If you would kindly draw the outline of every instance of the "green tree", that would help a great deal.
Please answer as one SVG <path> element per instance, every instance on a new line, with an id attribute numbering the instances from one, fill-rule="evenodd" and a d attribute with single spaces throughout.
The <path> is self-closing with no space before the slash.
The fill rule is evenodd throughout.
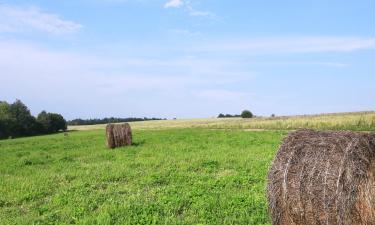
<path id="1" fill-rule="evenodd" d="M 52 133 L 57 132 L 61 130 L 65 131 L 67 129 L 67 125 L 66 121 L 60 114 L 52 113 L 47 113 L 46 111 L 42 111 L 38 116 L 37 118 L 37 122 L 41 125 L 43 134 L 44 133 Z"/>
<path id="2" fill-rule="evenodd" d="M 248 110 L 244 110 L 243 112 L 242 110 L 241 117 L 244 118 L 252 118 L 253 116 L 252 112 Z"/>
<path id="3" fill-rule="evenodd" d="M 67 123 L 63 117 L 60 114 L 50 113 L 43 111 L 38 115 L 38 119 L 31 115 L 29 110 L 26 105 L 21 102 L 20 100 L 16 100 L 14 103 L 10 104 L 4 101 L 0 101 L 0 139 L 11 137 L 16 137 L 34 135 L 46 133 L 52 133 L 67 129 Z"/>
<path id="4" fill-rule="evenodd" d="M 43 110 L 42 112 L 38 114 L 37 119 L 37 121 L 40 125 L 43 133 L 49 133 L 50 125 L 50 120 L 48 115 L 46 111 Z"/>
<path id="5" fill-rule="evenodd" d="M 36 134 L 39 132 L 36 129 L 37 126 L 35 117 L 32 116 L 27 106 L 17 99 L 14 103 L 10 104 L 9 109 L 10 121 L 10 125 L 9 129 L 13 137 L 14 136 L 24 136 Z"/>
<path id="6" fill-rule="evenodd" d="M 10 136 L 9 128 L 10 122 L 9 104 L 6 102 L 0 101 L 0 138 L 6 138 Z"/>

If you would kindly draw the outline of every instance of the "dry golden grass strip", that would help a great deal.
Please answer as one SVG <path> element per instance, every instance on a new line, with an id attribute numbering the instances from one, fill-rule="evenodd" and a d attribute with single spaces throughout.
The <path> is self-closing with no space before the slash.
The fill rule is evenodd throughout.
<path id="1" fill-rule="evenodd" d="M 342 131 L 336 132 L 324 131 L 301 130 L 292 133 L 285 139 L 276 156 L 268 175 L 268 195 L 269 209 L 273 224 L 282 225 L 302 224 L 307 225 L 313 224 L 368 225 L 375 225 L 375 133 L 365 133 Z"/>

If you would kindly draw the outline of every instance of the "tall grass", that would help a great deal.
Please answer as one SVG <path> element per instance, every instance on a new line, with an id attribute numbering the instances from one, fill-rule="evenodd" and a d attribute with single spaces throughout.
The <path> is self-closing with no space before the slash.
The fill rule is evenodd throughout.
<path id="1" fill-rule="evenodd" d="M 347 113 L 327 114 L 304 116 L 278 117 L 261 117 L 248 119 L 234 118 L 223 118 L 180 120 L 157 121 L 135 122 L 131 123 L 132 129 L 158 129 L 181 128 L 198 128 L 221 129 L 256 129 L 279 130 L 293 130 L 302 128 L 306 128 L 326 130 L 342 130 L 365 131 L 375 131 L 375 112 L 359 112 L 355 113 Z M 103 129 L 105 125 L 94 125 L 90 126 L 70 126 L 69 129 L 78 130 Z"/>

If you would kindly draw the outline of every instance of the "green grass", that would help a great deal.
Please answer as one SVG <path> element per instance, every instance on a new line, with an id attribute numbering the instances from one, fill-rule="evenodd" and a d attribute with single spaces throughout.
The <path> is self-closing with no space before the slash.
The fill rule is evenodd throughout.
<path id="1" fill-rule="evenodd" d="M 265 194 L 267 170 L 276 152 L 280 142 L 287 132 L 278 130 L 291 130 L 301 128 L 370 131 L 375 131 L 375 112 L 370 112 L 287 117 L 242 119 L 237 118 L 225 119 L 206 119 L 138 122 L 131 123 L 134 133 L 135 146 L 113 150 L 106 149 L 105 144 L 104 125 L 69 127 L 80 131 L 72 132 L 66 137 L 60 134 L 0 141 L 0 224 L 269 224 Z M 257 129 L 256 133 L 246 131 Z"/>
<path id="2" fill-rule="evenodd" d="M 144 130 L 153 129 L 188 128 L 228 129 L 255 129 L 278 130 L 293 130 L 301 128 L 305 128 L 325 130 L 342 130 L 365 131 L 375 131 L 375 112 L 368 112 L 342 113 L 330 114 L 326 114 L 303 116 L 277 117 L 273 118 L 269 117 L 261 117 L 249 119 L 233 118 L 222 118 L 180 120 L 155 121 L 137 122 L 130 123 L 133 129 L 140 129 Z M 74 130 L 82 130 L 103 129 L 106 125 L 90 125 L 88 126 L 70 126 L 69 129 Z"/>
<path id="3" fill-rule="evenodd" d="M 287 133 L 278 131 L 249 132 L 237 130 L 173 129 L 171 130 L 135 130 L 134 135 L 135 146 L 113 150 L 106 149 L 104 130 L 70 132 L 68 138 L 61 134 L 0 141 L 0 224 L 219 224 L 269 224 L 265 192 L 267 171 L 282 138 Z"/>

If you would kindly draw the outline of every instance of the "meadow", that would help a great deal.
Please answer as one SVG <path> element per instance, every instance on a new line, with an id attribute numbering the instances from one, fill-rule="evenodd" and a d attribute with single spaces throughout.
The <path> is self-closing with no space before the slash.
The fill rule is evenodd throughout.
<path id="1" fill-rule="evenodd" d="M 280 131 L 271 131 L 249 132 L 237 130 L 188 129 L 134 130 L 134 146 L 109 151 L 105 145 L 104 130 L 81 131 L 71 132 L 66 136 L 59 134 L 0 141 L 0 224 L 269 224 L 265 192 L 267 171 L 281 140 L 287 133 Z"/>
<path id="2" fill-rule="evenodd" d="M 267 172 L 282 140 L 290 131 L 301 127 L 319 129 L 371 131 L 375 129 L 375 112 L 363 112 L 361 113 L 331 114 L 310 116 L 240 119 L 206 119 L 136 122 L 132 123 L 134 142 L 133 146 L 110 150 L 106 149 L 104 125 L 82 126 L 69 127 L 70 131 L 67 136 L 62 133 L 51 135 L 5 140 L 0 141 L 0 224 L 270 224 L 265 193 Z"/>

